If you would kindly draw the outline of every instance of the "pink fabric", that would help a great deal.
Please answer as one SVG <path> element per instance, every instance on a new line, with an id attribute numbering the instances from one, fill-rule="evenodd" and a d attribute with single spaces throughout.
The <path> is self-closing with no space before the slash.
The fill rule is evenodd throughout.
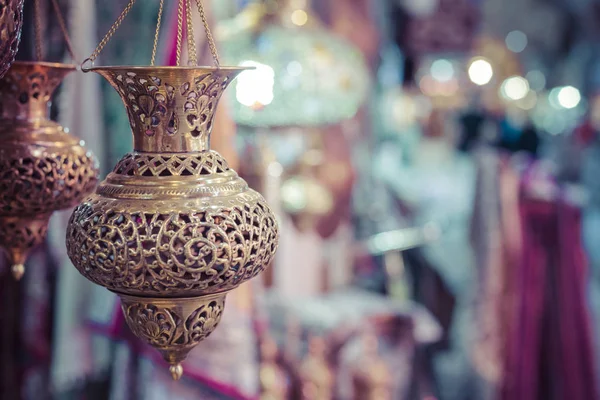
<path id="1" fill-rule="evenodd" d="M 585 298 L 587 265 L 583 251 L 580 232 L 580 210 L 565 202 L 559 192 L 555 199 L 540 200 L 522 195 L 520 205 L 520 214 L 522 222 L 523 248 L 522 261 L 515 277 L 516 289 L 515 317 L 508 339 L 508 348 L 505 366 L 505 379 L 500 398 L 507 400 L 566 399 L 573 400 L 583 400 L 598 398 L 594 377 L 593 352 L 590 316 Z"/>

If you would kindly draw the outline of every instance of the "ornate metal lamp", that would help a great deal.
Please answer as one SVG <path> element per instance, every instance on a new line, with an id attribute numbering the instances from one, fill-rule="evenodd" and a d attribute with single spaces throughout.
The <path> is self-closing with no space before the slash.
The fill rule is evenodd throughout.
<path id="1" fill-rule="evenodd" d="M 127 110 L 133 135 L 134 151 L 125 155 L 96 191 L 79 205 L 72 215 L 67 232 L 67 247 L 69 256 L 76 267 L 86 278 L 120 295 L 126 320 L 133 333 L 158 350 L 169 364 L 173 379 L 179 379 L 183 372 L 181 364 L 191 349 L 213 332 L 221 318 L 227 293 L 264 270 L 269 265 L 277 247 L 278 229 L 275 217 L 261 195 L 250 188 L 218 153 L 210 150 L 209 142 L 218 101 L 225 88 L 244 68 L 219 67 L 217 55 L 200 0 L 196 2 L 202 17 L 217 67 L 197 67 L 190 12 L 187 13 L 188 49 L 191 66 L 161 67 L 96 67 L 89 69 L 102 75 L 119 93 Z M 127 7 L 88 61 L 92 63 L 136 1 L 130 0 Z M 191 0 L 179 0 L 178 9 L 182 22 L 184 5 L 191 11 Z M 179 24 L 178 54 L 180 54 L 183 25 Z M 155 42 L 160 29 L 160 17 Z"/>
<path id="2" fill-rule="evenodd" d="M 54 91 L 67 74 L 75 70 L 75 65 L 35 61 L 31 62 L 15 62 L 0 83 L 0 242 L 7 253 L 12 264 L 12 272 L 16 279 L 20 279 L 24 272 L 24 264 L 30 251 L 45 239 L 49 218 L 54 211 L 74 206 L 96 186 L 98 172 L 97 161 L 92 154 L 83 147 L 83 142 L 69 134 L 67 130 L 49 118 L 49 108 Z M 41 44 L 37 42 L 38 61 L 41 57 Z M 58 18 L 62 21 L 58 5 L 54 2 Z M 62 31 L 68 44 L 67 31 Z"/>
<path id="3" fill-rule="evenodd" d="M 2 78 L 12 63 L 18 50 L 23 20 L 23 10 L 24 0 L 0 0 L 0 78 Z"/>
<path id="4" fill-rule="evenodd" d="M 309 0 L 282 0 L 278 1 L 254 0 L 234 19 L 223 24 L 219 36 L 223 41 L 224 59 L 236 64 L 257 66 L 256 70 L 239 79 L 235 85 L 236 95 L 232 102 L 235 118 L 238 124 L 255 127 L 271 127 L 294 126 L 311 127 L 332 124 L 353 117 L 367 97 L 370 78 L 365 59 L 358 49 L 343 39 L 327 31 L 311 9 Z M 256 82 L 261 82 L 261 87 L 255 88 Z"/>

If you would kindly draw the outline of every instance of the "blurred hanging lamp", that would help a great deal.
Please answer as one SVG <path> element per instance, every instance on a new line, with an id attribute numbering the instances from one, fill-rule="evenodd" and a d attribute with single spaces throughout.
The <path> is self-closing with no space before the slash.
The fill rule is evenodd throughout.
<path id="1" fill-rule="evenodd" d="M 151 65 L 137 67 L 129 66 L 93 67 L 93 63 L 134 5 L 135 0 L 131 0 L 91 56 L 82 65 L 84 71 L 93 71 L 103 76 L 120 94 L 128 114 L 133 135 L 133 152 L 125 155 L 94 193 L 75 209 L 67 230 L 67 251 L 74 265 L 86 278 L 119 294 L 126 321 L 134 334 L 158 350 L 169 364 L 173 379 L 179 379 L 184 371 L 181 364 L 191 349 L 210 334 L 220 322 L 227 293 L 264 270 L 273 258 L 278 242 L 278 229 L 275 217 L 261 195 L 249 187 L 217 152 L 210 150 L 209 141 L 218 102 L 227 85 L 245 68 L 221 67 L 201 1 L 196 0 L 216 67 L 198 67 L 193 31 L 191 0 L 178 0 L 177 67 L 154 67 L 164 0 L 161 0 Z M 180 66 L 183 31 L 187 29 L 188 66 Z"/>
<path id="2" fill-rule="evenodd" d="M 76 69 L 75 65 L 56 63 L 42 62 L 42 38 L 39 0 L 34 0 L 36 48 L 37 61 L 27 62 L 16 61 L 0 81 L 0 241 L 10 260 L 14 277 L 19 280 L 24 272 L 24 264 L 30 251 L 45 239 L 49 218 L 54 211 L 74 206 L 93 189 L 97 182 L 98 168 L 96 158 L 83 147 L 84 142 L 69 134 L 67 130 L 49 118 L 49 110 L 53 92 L 68 73 Z M 75 58 L 61 13 L 56 0 L 51 0 L 71 57 Z"/>
<path id="3" fill-rule="evenodd" d="M 23 10 L 24 0 L 0 0 L 0 78 L 2 78 L 14 60 L 15 56 L 17 52 L 20 39 L 23 20 Z"/>
<path id="4" fill-rule="evenodd" d="M 256 0 L 234 19 L 223 23 L 218 35 L 223 43 L 224 57 L 228 62 L 244 66 L 254 66 L 255 70 L 242 73 L 235 86 L 236 95 L 232 100 L 235 119 L 239 124 L 256 127 L 317 126 L 331 124 L 353 117 L 366 98 L 369 85 L 369 73 L 363 56 L 358 49 L 343 39 L 327 31 L 310 9 L 310 0 Z"/>

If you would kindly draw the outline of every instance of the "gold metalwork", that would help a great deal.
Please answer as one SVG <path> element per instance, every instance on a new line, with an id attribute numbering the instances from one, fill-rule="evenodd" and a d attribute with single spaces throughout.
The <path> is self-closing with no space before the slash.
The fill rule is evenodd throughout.
<path id="1" fill-rule="evenodd" d="M 49 217 L 54 211 L 74 206 L 96 186 L 98 170 L 96 158 L 83 147 L 83 142 L 68 134 L 62 126 L 50 120 L 48 115 L 52 94 L 67 74 L 75 70 L 75 65 L 35 62 L 15 62 L 0 83 L 0 240 L 13 265 L 13 273 L 18 280 L 24 272 L 24 264 L 30 250 L 41 243 L 45 237 Z"/>
<path id="2" fill-rule="evenodd" d="M 215 43 L 215 41 L 210 29 L 204 8 L 201 0 L 196 0 L 197 5 L 198 9 L 203 25 L 209 46 L 213 59 L 215 66 L 219 67 L 220 65 L 218 53 Z"/>
<path id="3" fill-rule="evenodd" d="M 264 270 L 271 262 L 277 247 L 278 229 L 275 218 L 262 196 L 247 185 L 218 153 L 210 150 L 209 141 L 218 102 L 223 91 L 242 68 L 176 67 L 101 67 L 91 69 L 106 78 L 121 96 L 128 114 L 133 135 L 134 151 L 124 156 L 95 192 L 74 210 L 67 232 L 67 249 L 73 264 L 86 278 L 119 294 L 127 322 L 135 334 L 159 350 L 171 367 L 173 378 L 178 379 L 183 371 L 181 363 L 189 351 L 215 329 L 220 319 L 227 293 Z"/>
<path id="4" fill-rule="evenodd" d="M 181 53 L 183 33 L 183 20 L 184 4 L 184 0 L 179 0 L 178 7 L 178 13 L 177 20 L 178 26 L 176 46 L 176 63 L 178 66 L 181 65 Z"/>
<path id="5" fill-rule="evenodd" d="M 151 65 L 154 66 L 155 62 L 158 45 L 159 38 L 162 19 L 162 16 L 164 8 L 164 0 L 160 0 L 157 21 L 153 46 L 151 60 Z"/>
<path id="6" fill-rule="evenodd" d="M 58 3 L 58 0 L 51 0 L 52 5 L 64 39 L 65 41 L 66 47 L 69 54 L 73 60 L 77 60 L 78 58 L 75 53 L 68 31 L 66 24 Z"/>
<path id="7" fill-rule="evenodd" d="M 186 12 L 187 28 L 188 50 L 188 65 L 198 65 L 196 50 L 196 46 L 193 27 L 193 21 L 191 11 L 191 0 L 186 0 Z"/>
<path id="8" fill-rule="evenodd" d="M 82 68 L 85 73 L 88 69 L 86 66 L 88 63 L 92 65 L 120 26 L 128 14 L 131 10 L 136 0 L 129 0 L 127 5 L 114 23 L 90 56 L 82 63 Z"/>
<path id="9" fill-rule="evenodd" d="M 23 20 L 23 8 L 24 0 L 0 0 L 0 78 L 2 78 L 14 60 L 19 45 Z"/>
<path id="10" fill-rule="evenodd" d="M 325 341 L 322 338 L 314 337 L 310 339 L 309 348 L 309 352 L 307 357 L 302 363 L 300 367 L 301 391 L 301 400 L 329 400 L 333 398 L 334 380 L 333 374 L 327 360 L 327 349 Z"/>

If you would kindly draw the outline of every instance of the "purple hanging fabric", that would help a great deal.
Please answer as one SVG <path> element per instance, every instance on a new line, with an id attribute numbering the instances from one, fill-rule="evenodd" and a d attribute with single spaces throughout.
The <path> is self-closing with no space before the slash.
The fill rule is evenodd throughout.
<path id="1" fill-rule="evenodd" d="M 500 398 L 504 400 L 550 400 L 554 399 L 585 400 L 597 398 L 594 374 L 593 347 L 591 333 L 591 323 L 585 296 L 587 267 L 581 241 L 580 228 L 580 210 L 564 200 L 560 189 L 554 184 L 555 189 L 553 197 L 544 199 L 521 194 L 520 213 L 522 223 L 523 245 L 522 261 L 516 277 L 515 317 L 509 334 L 505 376 Z M 531 179 L 540 179 L 534 174 L 527 174 L 522 191 L 528 193 Z"/>

